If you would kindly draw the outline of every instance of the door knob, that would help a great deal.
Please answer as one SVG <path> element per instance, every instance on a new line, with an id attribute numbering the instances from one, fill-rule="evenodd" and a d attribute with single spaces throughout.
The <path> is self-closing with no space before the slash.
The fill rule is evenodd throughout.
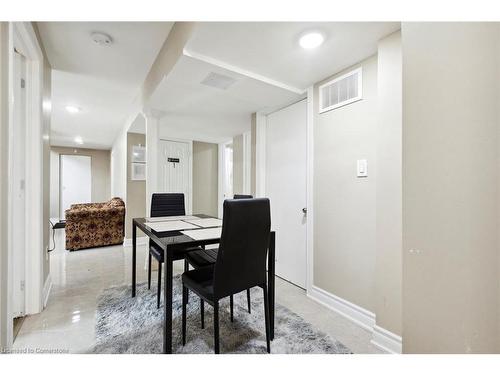
<path id="1" fill-rule="evenodd" d="M 303 213 L 306 214 L 307 214 L 307 208 L 304 207 L 302 210 Z"/>

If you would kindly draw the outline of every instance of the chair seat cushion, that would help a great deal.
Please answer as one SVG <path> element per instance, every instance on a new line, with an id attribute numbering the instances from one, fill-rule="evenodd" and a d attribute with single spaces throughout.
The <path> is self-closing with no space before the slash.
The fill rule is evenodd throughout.
<path id="1" fill-rule="evenodd" d="M 152 241 L 150 241 L 150 252 L 153 257 L 159 262 L 163 263 L 164 261 L 164 251 L 156 242 Z M 185 249 L 177 250 L 174 254 L 174 260 L 179 260 L 184 258 L 186 253 L 197 251 L 201 251 L 203 250 L 199 247 L 189 247 Z"/>
<path id="2" fill-rule="evenodd" d="M 213 277 L 214 267 L 204 267 L 189 271 L 183 273 L 182 276 L 183 285 L 205 299 L 209 301 L 213 301 L 214 297 L 213 281 Z"/>
<path id="3" fill-rule="evenodd" d="M 218 249 L 203 249 L 205 250 L 193 251 L 186 254 L 186 258 L 190 265 L 196 269 L 199 268 L 213 265 L 216 262 Z"/>

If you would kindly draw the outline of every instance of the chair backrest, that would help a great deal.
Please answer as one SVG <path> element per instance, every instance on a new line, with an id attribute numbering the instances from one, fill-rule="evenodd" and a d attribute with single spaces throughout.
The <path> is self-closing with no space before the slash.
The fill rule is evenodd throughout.
<path id="1" fill-rule="evenodd" d="M 185 210 L 184 193 L 153 193 L 151 201 L 151 210 L 150 215 L 151 217 L 168 216 L 180 216 L 185 215 Z"/>
<path id="2" fill-rule="evenodd" d="M 251 199 L 254 197 L 251 195 L 239 194 L 235 194 L 234 197 L 234 199 Z"/>
<path id="3" fill-rule="evenodd" d="M 259 198 L 256 199 L 225 200 L 223 206 L 223 224 L 219 249 L 214 271 L 214 294 L 218 299 L 233 294 L 254 286 L 263 285 L 266 281 L 266 257 L 269 244 L 271 223 L 269 198 Z"/>

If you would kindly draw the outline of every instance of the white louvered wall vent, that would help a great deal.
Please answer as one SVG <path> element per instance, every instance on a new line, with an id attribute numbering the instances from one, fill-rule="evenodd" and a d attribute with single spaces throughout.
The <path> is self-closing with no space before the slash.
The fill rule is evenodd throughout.
<path id="1" fill-rule="evenodd" d="M 362 68 L 358 68 L 348 73 L 334 79 L 324 84 L 319 87 L 319 100 L 320 102 L 319 113 L 321 113 L 335 109 L 360 100 L 362 99 Z"/>

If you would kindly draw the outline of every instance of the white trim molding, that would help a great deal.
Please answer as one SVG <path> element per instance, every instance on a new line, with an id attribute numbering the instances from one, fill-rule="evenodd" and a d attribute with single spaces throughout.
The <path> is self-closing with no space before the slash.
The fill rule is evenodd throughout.
<path id="1" fill-rule="evenodd" d="M 311 290 L 314 282 L 313 278 L 314 268 L 314 186 L 314 103 L 314 86 L 312 86 L 307 89 L 307 122 L 306 127 L 307 137 L 306 154 L 307 152 L 306 199 L 307 203 L 306 204 L 307 209 L 306 244 L 307 263 L 306 274 L 306 290 Z"/>
<path id="2" fill-rule="evenodd" d="M 395 334 L 375 324 L 373 328 L 373 334 L 371 342 L 374 345 L 378 348 L 386 352 L 394 354 L 402 354 L 402 337 Z"/>
<path id="3" fill-rule="evenodd" d="M 43 143 L 42 120 L 43 56 L 33 25 L 29 22 L 14 22 L 9 24 L 9 130 L 9 154 L 15 145 L 12 130 L 15 126 L 13 101 L 14 95 L 13 69 L 14 63 L 14 48 L 18 49 L 26 58 L 26 168 L 25 193 L 26 217 L 31 219 L 26 220 L 25 233 L 29 233 L 25 243 L 25 314 L 29 315 L 41 312 L 43 308 L 43 258 L 46 253 L 43 241 L 43 234 L 45 222 L 43 215 Z M 15 272 L 13 262 L 13 235 L 12 228 L 8 228 L 8 271 L 9 305 L 13 303 L 13 272 Z M 8 210 L 10 219 L 14 209 L 10 202 Z M 9 163 L 9 181 L 11 178 L 13 165 Z M 9 346 L 12 342 L 10 332 L 9 334 Z M 9 196 L 14 192 L 9 187 Z M 12 314 L 11 306 L 8 314 Z"/>
<path id="4" fill-rule="evenodd" d="M 137 246 L 146 245 L 148 244 L 148 237 L 146 236 L 138 236 L 136 239 L 136 244 Z M 123 247 L 132 247 L 132 238 L 126 238 L 123 243 Z"/>
<path id="5" fill-rule="evenodd" d="M 43 289 L 43 307 L 44 309 L 47 305 L 48 299 L 49 298 L 53 283 L 52 282 L 51 274 L 49 272 L 49 274 L 46 280 L 45 281 Z"/>
<path id="6" fill-rule="evenodd" d="M 332 310 L 346 318 L 372 334 L 371 344 L 387 353 L 398 354 L 402 353 L 402 337 L 395 334 L 381 327 L 376 325 L 376 314 L 357 305 L 320 288 L 314 285 L 307 291 L 307 296 L 317 302 Z"/>
<path id="7" fill-rule="evenodd" d="M 313 285 L 311 289 L 307 291 L 307 296 L 319 303 L 327 307 L 355 323 L 367 331 L 372 332 L 373 328 L 375 325 L 375 315 L 374 313 L 344 299 Z"/>

